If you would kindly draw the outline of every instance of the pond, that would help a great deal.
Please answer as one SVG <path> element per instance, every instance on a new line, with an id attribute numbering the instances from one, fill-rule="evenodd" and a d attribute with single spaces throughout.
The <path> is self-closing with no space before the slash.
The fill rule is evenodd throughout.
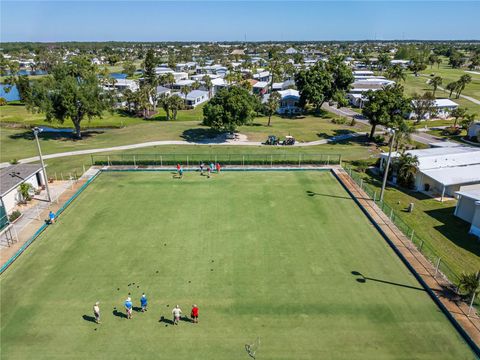
<path id="1" fill-rule="evenodd" d="M 0 97 L 5 98 L 7 101 L 8 102 L 21 100 L 20 99 L 19 93 L 16 86 L 12 86 L 9 92 L 5 91 L 5 88 L 9 88 L 11 86 L 4 84 L 0 84 Z"/>

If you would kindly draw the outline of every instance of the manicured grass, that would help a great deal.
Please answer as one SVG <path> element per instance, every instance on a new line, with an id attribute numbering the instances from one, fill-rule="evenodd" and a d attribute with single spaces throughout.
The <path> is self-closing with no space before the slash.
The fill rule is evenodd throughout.
<path id="1" fill-rule="evenodd" d="M 473 355 L 448 321 L 330 173 L 309 172 L 223 173 L 210 179 L 189 172 L 180 181 L 165 173 L 116 173 L 101 175 L 31 247 L 1 277 L 1 331 L 2 357 L 13 359 L 35 358 L 124 359 L 140 356 L 144 359 L 249 359 L 244 346 L 260 336 L 261 345 L 257 353 L 257 359 L 474 359 Z M 200 323 L 195 325 L 184 321 L 174 327 L 167 322 L 159 322 L 162 316 L 170 320 L 172 306 L 179 304 L 187 315 L 193 302 L 200 306 Z M 149 312 L 135 314 L 131 321 L 117 315 L 130 291 L 135 307 L 143 290 L 149 297 Z M 102 324 L 97 325 L 83 318 L 91 316 L 93 302 L 101 300 Z M 361 284 L 351 272 L 357 271 L 372 279 Z"/>
<path id="2" fill-rule="evenodd" d="M 453 215 L 456 204 L 456 200 L 441 202 L 420 193 L 392 187 L 388 187 L 385 193 L 385 202 L 395 210 L 397 216 L 401 218 L 409 227 L 414 229 L 416 235 L 424 241 L 428 247 L 433 248 L 436 254 L 442 258 L 442 263 L 447 265 L 456 274 L 476 272 L 480 267 L 480 244 L 473 236 L 468 234 L 470 225 L 466 222 Z M 380 179 L 364 174 L 365 178 L 371 187 L 379 194 L 381 184 Z M 414 203 L 414 211 L 410 213 L 404 211 L 410 203 Z"/>
<path id="3" fill-rule="evenodd" d="M 43 153 L 47 154 L 86 149 L 101 148 L 145 142 L 164 140 L 180 140 L 195 141 L 214 135 L 208 128 L 195 121 L 161 121 L 151 120 L 147 121 L 141 120 L 141 122 L 133 123 L 129 126 L 119 129 L 94 129 L 84 132 L 82 140 L 73 140 L 69 134 L 61 133 L 44 133 L 40 135 L 41 144 Z M 300 119 L 273 118 L 271 127 L 266 126 L 267 118 L 259 118 L 251 125 L 239 127 L 239 132 L 246 134 L 251 141 L 264 141 L 271 134 L 275 134 L 280 137 L 291 134 L 299 141 L 313 141 L 347 132 L 358 131 L 364 131 L 363 125 L 354 126 L 333 124 L 329 118 L 318 118 L 310 116 Z M 20 159 L 37 155 L 37 151 L 31 129 L 0 128 L 0 137 L 1 143 L 0 162 L 10 161 L 14 159 Z"/>
<path id="4" fill-rule="evenodd" d="M 127 155 L 140 154 L 156 154 L 158 156 L 164 154 L 208 154 L 212 155 L 219 154 L 282 154 L 286 153 L 305 154 L 341 154 L 343 160 L 371 159 L 378 156 L 379 151 L 375 146 L 371 146 L 365 143 L 345 141 L 340 143 L 330 144 L 308 147 L 276 147 L 254 146 L 203 146 L 199 145 L 183 146 L 157 146 L 118 152 L 106 152 L 98 154 L 100 155 L 114 155 L 123 154 Z M 61 174 L 75 173 L 80 175 L 83 171 L 83 167 L 88 168 L 92 164 L 91 159 L 91 155 L 77 155 L 79 156 L 65 157 L 46 160 L 47 169 L 49 176 L 60 178 Z"/>
<path id="5" fill-rule="evenodd" d="M 408 72 L 406 81 L 401 83 L 405 88 L 406 94 L 410 96 L 415 93 L 422 94 L 427 91 L 432 91 L 432 87 L 427 84 L 430 75 L 414 77 L 413 73 Z M 461 93 L 464 95 L 471 96 L 480 101 L 480 97 L 475 89 L 480 88 L 480 75 L 469 74 L 472 76 L 472 82 L 466 85 L 465 90 Z M 480 114 L 480 105 L 474 103 L 464 98 L 455 98 L 455 94 L 453 94 L 451 100 L 468 109 L 472 113 Z M 444 88 L 451 81 L 456 81 L 461 75 L 466 74 L 463 70 L 449 69 L 455 74 L 448 78 L 444 78 L 442 87 Z M 436 98 L 448 98 L 449 92 L 437 89 Z"/>

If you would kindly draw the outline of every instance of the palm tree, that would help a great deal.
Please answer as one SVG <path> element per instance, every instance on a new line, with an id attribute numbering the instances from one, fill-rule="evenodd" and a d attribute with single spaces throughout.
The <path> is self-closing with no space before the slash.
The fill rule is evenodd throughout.
<path id="1" fill-rule="evenodd" d="M 461 293 L 462 294 L 471 298 L 475 295 L 479 293 L 479 272 L 475 272 L 471 273 L 462 273 L 459 278 L 458 288 Z"/>
<path id="2" fill-rule="evenodd" d="M 31 199 L 29 198 L 31 198 L 29 193 L 32 188 L 32 186 L 30 183 L 24 182 L 19 187 L 19 192 L 22 198 L 25 203 Z"/>
<path id="3" fill-rule="evenodd" d="M 175 96 L 170 96 L 168 99 L 169 106 L 172 111 L 172 115 L 174 121 L 175 120 L 177 119 L 177 111 L 183 109 L 185 105 L 183 100 L 178 96 L 174 95 Z"/>
<path id="4" fill-rule="evenodd" d="M 442 83 L 443 79 L 439 76 L 436 76 L 431 79 L 430 79 L 428 83 L 433 87 L 433 96 L 435 96 L 435 93 L 438 87 L 438 86 L 442 85 Z"/>
<path id="5" fill-rule="evenodd" d="M 158 100 L 158 105 L 162 107 L 166 114 L 166 119 L 167 121 L 170 120 L 170 98 L 167 94 L 163 93 L 164 94 L 161 94 Z"/>
<path id="6" fill-rule="evenodd" d="M 267 126 L 271 126 L 271 118 L 273 114 L 277 111 L 281 97 L 279 93 L 275 91 L 275 92 L 271 93 L 265 105 L 265 108 L 268 115 L 268 122 Z"/>
<path id="7" fill-rule="evenodd" d="M 417 171 L 419 164 L 418 157 L 408 153 L 404 153 L 400 155 L 397 161 L 397 170 L 398 182 L 399 184 L 409 188 L 412 188 L 414 184 L 415 175 Z"/>
<path id="8" fill-rule="evenodd" d="M 449 92 L 449 98 L 451 97 L 453 92 L 457 89 L 458 85 L 459 84 L 455 81 L 448 83 L 446 87 L 446 91 L 447 89 Z"/>
<path id="9" fill-rule="evenodd" d="M 458 127 L 457 126 L 458 119 L 463 118 L 465 118 L 467 115 L 467 110 L 468 109 L 459 107 L 454 109 L 450 112 L 450 116 L 454 118 L 455 119 L 454 126 L 454 127 Z"/>
<path id="10" fill-rule="evenodd" d="M 209 98 L 213 97 L 212 96 L 212 94 L 213 84 L 211 78 L 209 75 L 204 75 L 202 78 L 202 80 L 204 83 L 207 90 L 209 94 Z"/>
<path id="11" fill-rule="evenodd" d="M 403 148 L 404 146 L 405 145 L 411 142 L 411 135 L 416 132 L 416 130 L 414 126 L 410 126 L 404 121 L 402 121 L 398 127 L 396 131 L 395 140 L 395 151 L 398 152 L 399 148 Z"/>
<path id="12" fill-rule="evenodd" d="M 472 77 L 469 74 L 465 74 L 464 76 L 463 74 L 457 82 L 458 85 L 456 89 L 456 98 L 459 98 L 466 85 L 472 81 Z"/>
<path id="13" fill-rule="evenodd" d="M 439 57 L 438 56 L 436 60 L 437 68 L 438 70 L 439 68 L 442 63 L 442 59 Z"/>
<path id="14" fill-rule="evenodd" d="M 184 94 L 185 98 L 185 104 L 187 100 L 187 96 L 188 94 L 191 90 L 190 86 L 186 86 L 188 85 L 181 87 L 181 93 Z"/>
<path id="15" fill-rule="evenodd" d="M 406 76 L 404 68 L 400 65 L 399 64 L 395 64 L 387 69 L 386 73 L 387 77 L 397 82 L 406 80 Z"/>
<path id="16" fill-rule="evenodd" d="M 197 81 L 196 81 L 191 85 L 191 89 L 194 90 L 198 90 L 200 88 L 201 84 Z"/>

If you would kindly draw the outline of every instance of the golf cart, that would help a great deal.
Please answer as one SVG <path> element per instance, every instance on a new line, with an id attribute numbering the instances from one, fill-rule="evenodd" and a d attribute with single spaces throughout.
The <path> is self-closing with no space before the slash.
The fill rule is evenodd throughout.
<path id="1" fill-rule="evenodd" d="M 273 135 L 269 135 L 267 139 L 264 144 L 267 145 L 278 145 L 279 143 L 279 139 L 275 136 Z"/>
<path id="2" fill-rule="evenodd" d="M 282 145 L 294 145 L 295 143 L 295 138 L 292 136 L 286 136 L 284 142 L 283 140 Z"/>

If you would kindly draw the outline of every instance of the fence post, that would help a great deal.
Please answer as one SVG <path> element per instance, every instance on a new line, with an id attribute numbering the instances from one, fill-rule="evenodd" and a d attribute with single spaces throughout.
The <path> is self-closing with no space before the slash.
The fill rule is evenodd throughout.
<path id="1" fill-rule="evenodd" d="M 298 166 L 300 167 L 301 165 L 301 154 L 299 154 Z"/>
<path id="2" fill-rule="evenodd" d="M 55 171 L 55 181 L 58 181 L 57 174 Z"/>
<path id="3" fill-rule="evenodd" d="M 410 235 L 410 239 L 413 243 L 414 230 L 415 229 L 412 229 L 411 236 Z M 422 243 L 423 245 L 423 240 Z"/>
<path id="4" fill-rule="evenodd" d="M 133 157 L 134 166 L 136 169 L 136 157 L 134 154 Z"/>
<path id="5" fill-rule="evenodd" d="M 375 190 L 373 200 L 375 204 L 376 201 L 376 192 Z"/>
<path id="6" fill-rule="evenodd" d="M 61 177 L 62 181 L 64 181 L 63 174 L 61 171 Z"/>
<path id="7" fill-rule="evenodd" d="M 271 161 L 270 160 L 271 164 L 271 167 L 273 167 L 273 155 L 269 156 L 272 158 L 270 159 Z"/>
<path id="8" fill-rule="evenodd" d="M 363 179 L 364 178 L 360 179 L 360 187 L 363 191 Z"/>
<path id="9" fill-rule="evenodd" d="M 424 241 L 422 240 L 420 244 L 419 250 L 421 253 L 421 251 L 423 247 Z"/>
<path id="10" fill-rule="evenodd" d="M 85 166 L 86 165 L 82 164 L 83 168 L 83 173 L 85 173 Z"/>
<path id="11" fill-rule="evenodd" d="M 393 215 L 393 209 L 391 209 L 390 216 L 390 221 L 392 219 Z"/>
<path id="12" fill-rule="evenodd" d="M 441 260 L 441 258 L 439 257 L 436 264 L 435 274 L 434 277 L 437 275 L 439 267 Z"/>
<path id="13" fill-rule="evenodd" d="M 189 163 L 189 159 L 188 154 L 186 158 L 187 167 L 188 169 Z"/>
<path id="14" fill-rule="evenodd" d="M 339 166 L 342 166 L 342 157 L 340 153 L 339 158 Z"/>
<path id="15" fill-rule="evenodd" d="M 327 157 L 327 165 L 329 165 L 329 154 Z"/>
<path id="16" fill-rule="evenodd" d="M 246 156 L 242 155 L 242 166 L 244 169 L 245 165 L 245 157 Z"/>
<path id="17" fill-rule="evenodd" d="M 473 305 L 475 298 L 476 294 L 474 291 L 472 298 L 472 299 L 469 306 L 468 315 L 466 316 L 470 316 L 471 311 L 473 307 Z"/>
<path id="18" fill-rule="evenodd" d="M 110 166 L 110 158 L 111 157 L 107 156 L 107 166 Z"/>
<path id="19" fill-rule="evenodd" d="M 162 155 L 160 155 L 160 159 L 161 167 L 163 166 L 163 160 Z"/>

